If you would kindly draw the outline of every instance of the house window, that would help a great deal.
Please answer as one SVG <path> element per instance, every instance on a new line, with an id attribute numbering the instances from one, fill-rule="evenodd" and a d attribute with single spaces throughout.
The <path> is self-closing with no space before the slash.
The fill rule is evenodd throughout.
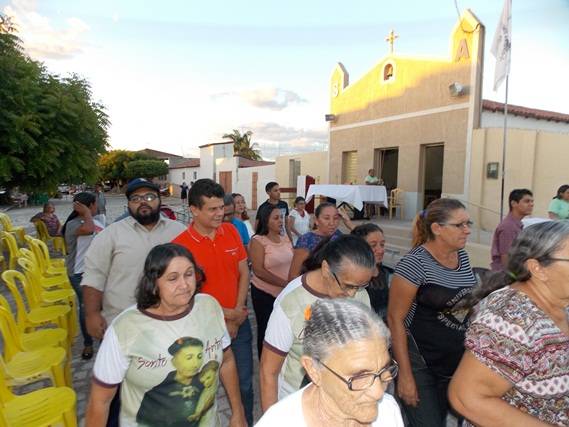
<path id="1" fill-rule="evenodd" d="M 182 180 L 185 180 L 186 177 L 185 174 L 186 176 L 185 172 L 182 172 Z"/>
<path id="2" fill-rule="evenodd" d="M 193 174 L 193 179 L 196 180 L 197 178 L 197 171 L 194 171 Z"/>

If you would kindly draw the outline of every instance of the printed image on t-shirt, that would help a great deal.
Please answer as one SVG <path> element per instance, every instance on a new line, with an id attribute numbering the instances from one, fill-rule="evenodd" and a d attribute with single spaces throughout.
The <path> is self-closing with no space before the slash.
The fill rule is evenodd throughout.
<path id="1" fill-rule="evenodd" d="M 202 366 L 204 358 L 204 343 L 199 339 L 191 337 L 183 337 L 176 340 L 167 350 L 172 355 L 171 362 L 176 371 L 170 371 L 162 382 L 145 393 L 143 400 L 137 414 L 136 421 L 141 426 L 182 426 L 197 427 L 201 425 L 209 425 L 213 416 L 213 405 L 217 388 L 217 375 L 221 364 L 216 360 L 211 360 Z"/>

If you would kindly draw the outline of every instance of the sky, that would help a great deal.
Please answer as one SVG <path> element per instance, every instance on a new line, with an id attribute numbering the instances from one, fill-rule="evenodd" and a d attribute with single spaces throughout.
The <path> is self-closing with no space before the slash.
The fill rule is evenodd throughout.
<path id="1" fill-rule="evenodd" d="M 16 23 L 27 54 L 46 65 L 50 72 L 64 76 L 75 72 L 90 81 L 94 99 L 105 104 L 110 120 L 110 149 L 138 150 L 150 148 L 187 157 L 198 157 L 200 145 L 224 141 L 222 135 L 236 130 L 253 132 L 252 141 L 259 144 L 263 158 L 272 160 L 279 155 L 327 150 L 328 126 L 323 117 L 329 112 L 329 82 L 336 63 L 342 62 L 353 83 L 379 63 L 390 49 L 385 40 L 392 28 L 399 37 L 394 44 L 395 53 L 446 57 L 449 53 L 451 33 L 460 13 L 469 8 L 486 27 L 483 99 L 505 102 L 505 84 L 493 92 L 495 59 L 489 52 L 503 4 L 503 0 L 350 0 L 290 0 L 281 3 L 263 0 L 165 0 L 161 2 L 140 0 L 0 0 L 0 9 Z M 566 76 L 569 64 L 569 0 L 512 0 L 512 57 L 507 101 L 511 104 L 569 114 L 569 88 Z"/>

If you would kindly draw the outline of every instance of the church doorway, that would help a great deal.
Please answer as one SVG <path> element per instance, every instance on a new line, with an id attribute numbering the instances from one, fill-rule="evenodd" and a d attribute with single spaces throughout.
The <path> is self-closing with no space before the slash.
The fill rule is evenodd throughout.
<path id="1" fill-rule="evenodd" d="M 423 209 L 425 209 L 432 201 L 441 197 L 444 159 L 444 144 L 423 145 L 423 172 L 424 186 Z"/>
<path id="2" fill-rule="evenodd" d="M 392 189 L 397 188 L 398 164 L 398 158 L 399 152 L 398 148 L 375 149 L 377 166 L 376 170 L 379 172 L 377 176 L 382 179 L 388 192 Z"/>

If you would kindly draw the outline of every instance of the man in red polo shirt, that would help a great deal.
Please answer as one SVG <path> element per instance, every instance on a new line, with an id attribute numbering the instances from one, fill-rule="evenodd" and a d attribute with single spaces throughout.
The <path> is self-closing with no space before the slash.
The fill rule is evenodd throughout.
<path id="1" fill-rule="evenodd" d="M 232 224 L 222 222 L 224 215 L 224 198 L 225 192 L 222 186 L 209 179 L 200 179 L 193 184 L 188 193 L 188 204 L 194 219 L 186 230 L 173 240 L 189 249 L 195 257 L 197 264 L 203 268 L 206 279 L 201 292 L 214 296 L 222 307 L 228 330 L 232 339 L 232 348 L 236 361 L 239 378 L 241 397 L 248 425 L 253 426 L 253 391 L 252 380 L 253 376 L 252 333 L 247 315 L 246 302 L 249 285 L 249 273 L 247 255 L 238 231 Z"/>

